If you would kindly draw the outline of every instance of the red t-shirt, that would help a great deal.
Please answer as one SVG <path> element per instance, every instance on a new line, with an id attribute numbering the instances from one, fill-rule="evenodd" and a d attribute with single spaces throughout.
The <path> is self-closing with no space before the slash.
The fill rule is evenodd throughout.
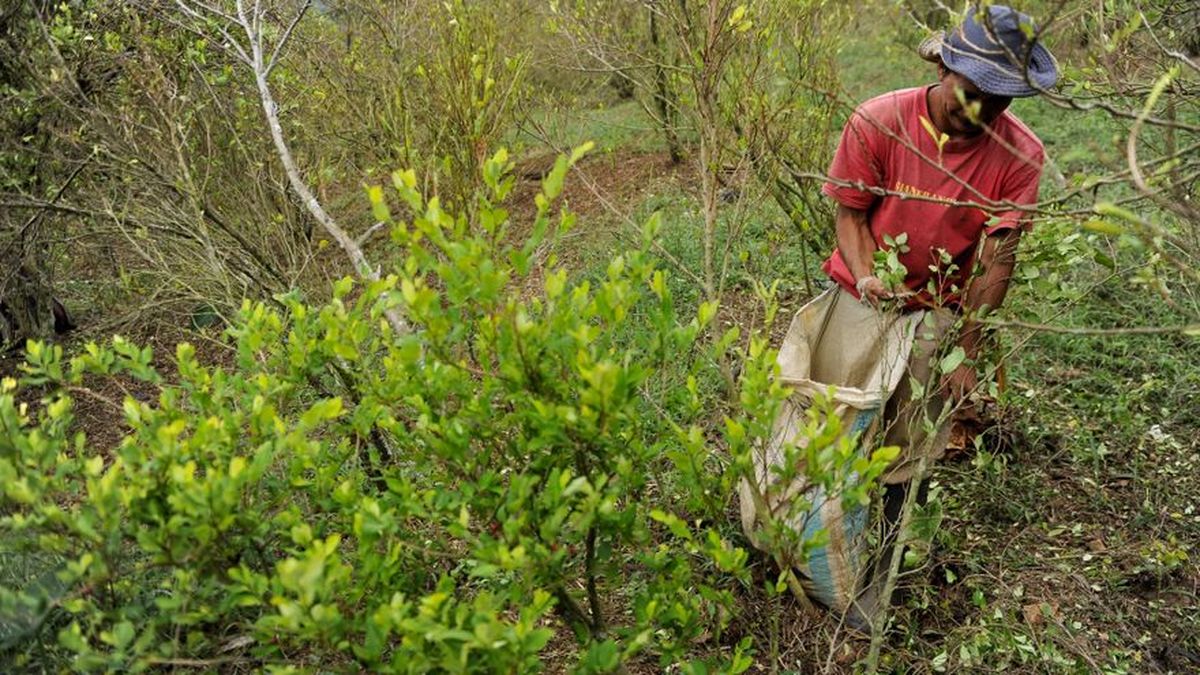
<path id="1" fill-rule="evenodd" d="M 969 275 L 981 233 L 1028 225 L 1028 214 L 1018 210 L 997 212 L 990 225 L 988 213 L 976 207 L 947 205 L 930 199 L 981 204 L 1009 201 L 1023 206 L 1036 203 L 1044 152 L 1041 141 L 1016 117 L 1006 110 L 992 125 L 992 135 L 947 142 L 940 150 L 921 119 L 931 120 L 926 97 L 929 86 L 886 93 L 862 104 L 847 122 L 829 172 L 830 178 L 854 183 L 854 188 L 826 182 L 821 191 L 847 207 L 868 211 L 869 226 L 878 248 L 885 249 L 884 234 L 894 238 L 906 232 L 909 251 L 899 256 L 907 271 L 905 285 L 918 293 L 908 305 L 954 304 Z M 833 279 L 856 296 L 855 281 L 837 249 L 822 267 Z M 950 274 L 938 250 L 944 250 L 958 270 Z M 881 197 L 865 188 L 883 188 L 890 193 Z"/>

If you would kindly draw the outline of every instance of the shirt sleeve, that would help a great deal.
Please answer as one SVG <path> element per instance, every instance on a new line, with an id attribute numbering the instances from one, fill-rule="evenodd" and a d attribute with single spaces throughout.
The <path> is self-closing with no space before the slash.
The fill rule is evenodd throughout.
<path id="1" fill-rule="evenodd" d="M 884 186 L 882 143 L 883 132 L 876 126 L 881 122 L 867 119 L 865 111 L 861 107 L 854 112 L 844 128 L 828 174 L 832 180 L 824 183 L 821 192 L 847 207 L 867 211 L 879 197 L 863 188 L 876 188 Z M 853 187 L 838 184 L 839 181 L 857 184 Z"/>
<path id="2" fill-rule="evenodd" d="M 1020 167 L 1012 172 L 1003 185 L 999 201 L 1009 201 L 1022 206 L 1031 206 L 1037 204 L 1040 178 L 1045 154 L 1040 152 L 1029 161 L 1022 161 Z M 1033 222 L 1030 212 L 1019 210 L 1011 210 L 997 213 L 997 221 L 987 228 L 988 236 L 1004 230 L 1019 228 L 1027 231 Z"/>

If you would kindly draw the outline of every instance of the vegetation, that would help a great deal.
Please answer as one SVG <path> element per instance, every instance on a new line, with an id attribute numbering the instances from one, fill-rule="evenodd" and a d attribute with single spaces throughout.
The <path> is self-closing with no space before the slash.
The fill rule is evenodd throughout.
<path id="1" fill-rule="evenodd" d="M 1060 87 L 1012 108 L 1045 142 L 1049 161 L 1008 304 L 985 320 L 993 333 L 977 417 L 963 419 L 962 453 L 932 469 L 929 501 L 912 515 L 894 607 L 872 643 L 806 602 L 787 553 L 805 544 L 779 522 L 759 522 L 770 555 L 754 550 L 739 526 L 736 494 L 789 392 L 775 380 L 774 350 L 794 311 L 819 291 L 832 238 L 831 208 L 818 191 L 841 125 L 857 101 L 933 77 L 912 50 L 929 29 L 957 22 L 941 2 L 879 0 L 854 11 L 829 0 L 585 2 L 361 0 L 171 1 L 19 0 L 0 9 L 0 559 L 0 660 L 6 672 L 197 670 L 448 672 L 664 672 L 854 671 L 1189 672 L 1200 666 L 1197 582 L 1200 364 L 1200 76 L 1199 11 L 1186 2 L 1045 0 L 1010 3 L 1035 16 L 1064 73 Z M 871 504 L 892 450 L 847 442 L 830 407 L 818 404 L 806 421 L 806 446 L 788 448 L 784 474 L 805 476 L 848 503 Z"/>

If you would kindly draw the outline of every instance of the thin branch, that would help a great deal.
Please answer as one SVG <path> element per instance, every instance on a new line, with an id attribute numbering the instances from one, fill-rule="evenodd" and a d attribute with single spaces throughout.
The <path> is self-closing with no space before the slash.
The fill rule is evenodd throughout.
<path id="1" fill-rule="evenodd" d="M 1200 74 L 1200 62 L 1194 61 L 1188 56 L 1177 50 L 1171 49 L 1164 45 L 1156 33 L 1151 27 L 1151 23 L 1147 18 L 1139 5 L 1138 15 L 1139 14 L 1142 22 L 1147 28 L 1147 32 L 1157 47 L 1166 55 L 1181 62 Z"/>
<path id="2" fill-rule="evenodd" d="M 218 24 L 215 28 L 225 40 L 226 45 L 234 50 L 237 58 L 247 65 L 251 65 L 250 57 L 240 43 L 222 26 Z M 209 23 L 205 15 L 190 7 L 182 0 L 176 0 L 176 4 L 185 15 L 205 24 Z M 197 0 L 193 0 L 197 6 L 202 8 L 206 12 L 232 23 L 238 23 L 235 18 L 215 8 L 209 6 Z"/>
<path id="3" fill-rule="evenodd" d="M 1042 332 L 1089 336 L 1153 335 L 1179 334 L 1200 336 L 1200 324 L 1168 326 L 1151 326 L 1108 328 L 1094 328 L 1059 326 L 1011 320 L 983 319 L 979 323 L 990 326 L 998 327 L 1019 328 Z"/>
<path id="4" fill-rule="evenodd" d="M 375 223 L 367 230 L 355 240 L 355 243 L 360 246 L 364 245 L 374 234 L 387 224 L 382 221 L 380 221 Z"/>
<path id="5" fill-rule="evenodd" d="M 97 216 L 98 212 L 80 207 L 21 197 L 19 201 L 17 200 L 0 199 L 0 208 L 27 209 L 50 211 L 83 216 Z"/>
<path id="6" fill-rule="evenodd" d="M 265 67 L 265 74 L 268 76 L 276 64 L 283 48 L 289 39 L 294 30 L 311 6 L 311 0 L 305 0 L 304 2 L 278 41 L 268 62 Z"/>

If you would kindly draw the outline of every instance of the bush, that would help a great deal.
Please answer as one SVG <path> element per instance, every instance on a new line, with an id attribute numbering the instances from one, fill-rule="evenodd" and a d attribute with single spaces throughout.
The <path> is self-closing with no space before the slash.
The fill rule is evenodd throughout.
<path id="1" fill-rule="evenodd" d="M 661 272 L 642 249 L 615 257 L 603 282 L 571 284 L 561 269 L 546 269 L 537 293 L 529 290 L 567 164 L 565 157 L 548 179 L 531 239 L 519 247 L 506 244 L 509 224 L 503 208 L 481 202 L 478 223 L 454 218 L 415 192 L 412 173 L 397 174 L 396 187 L 418 217 L 393 232 L 406 257 L 400 273 L 363 289 L 341 280 L 330 303 L 312 308 L 293 295 L 281 298 L 286 310 L 247 302 L 230 334 L 239 356 L 233 368 L 203 366 L 187 343 L 176 348 L 177 372 L 165 377 L 152 366 L 151 352 L 118 339 L 64 362 L 61 350 L 31 343 L 23 386 L 46 391 L 37 412 L 17 402 L 18 384 L 6 379 L 0 406 L 4 537 L 64 559 L 58 598 L 36 587 L 3 590 L 4 612 L 64 610 L 59 639 L 83 669 L 133 668 L 222 653 L 229 645 L 250 644 L 262 663 L 312 662 L 404 671 L 525 671 L 551 636 L 545 615 L 554 607 L 594 646 L 583 663 L 601 671 L 644 649 L 673 662 L 698 634 L 722 623 L 730 596 L 710 567 L 740 574 L 746 556 L 714 531 L 692 534 L 651 479 L 681 435 L 643 399 L 639 389 L 669 361 L 687 356 L 702 327 L 698 319 L 679 325 Z M 128 433 L 110 454 L 91 447 L 82 433 L 72 436 L 72 399 L 97 378 L 120 375 L 162 386 L 157 401 L 121 401 Z M 634 587 L 635 625 L 609 632 L 601 590 L 629 583 Z M 382 308 L 401 299 L 418 331 L 397 336 L 379 321 Z M 491 198 L 502 201 L 512 184 L 503 152 L 486 166 Z M 374 191 L 377 215 L 388 216 L 380 191 Z M 637 340 L 617 343 L 637 323 Z"/>
<path id="2" fill-rule="evenodd" d="M 735 608 L 732 589 L 748 579 L 746 552 L 727 535 L 731 494 L 788 392 L 773 380 L 774 354 L 753 334 L 744 352 L 740 402 L 727 413 L 723 434 L 705 432 L 715 403 L 701 393 L 717 376 L 711 351 L 696 344 L 717 309 L 709 303 L 685 321 L 674 307 L 666 275 L 648 253 L 657 220 L 650 219 L 642 247 L 613 257 L 602 280 L 572 282 L 547 252 L 550 240 L 574 221 L 564 208 L 554 224 L 549 212 L 573 158 L 562 157 L 544 181 L 529 239 L 514 246 L 503 202 L 514 184 L 503 150 L 484 165 L 485 193 L 474 221 L 452 216 L 417 192 L 412 171 L 394 175 L 397 197 L 414 216 L 410 223 L 395 220 L 381 188 L 370 189 L 376 218 L 389 222 L 403 260 L 396 274 L 362 288 L 343 278 L 327 305 L 309 306 L 293 293 L 274 305 L 246 302 L 228 334 L 238 355 L 232 367 L 204 366 L 188 343 L 176 347 L 174 373 L 160 375 L 150 352 L 118 338 L 65 361 L 61 349 L 31 342 L 22 383 L 6 378 L 0 398 L 0 530 L 11 548 L 63 560 L 52 584 L 11 584 L 0 588 L 0 617 L 26 639 L 51 623 L 78 670 L 145 669 L 159 665 L 250 659 L 262 665 L 305 664 L 396 672 L 534 670 L 553 631 L 554 611 L 585 645 L 577 667 L 584 672 L 609 672 L 633 657 L 686 665 L 702 635 L 721 643 Z M 73 396 L 97 397 L 120 409 L 129 431 L 111 452 L 96 448 L 72 428 Z M 90 386 L 99 378 L 136 379 L 158 388 L 158 399 L 111 401 Z M 750 666 L 747 639 L 687 670 L 739 672 Z M 381 313 L 401 303 L 416 329 L 396 335 Z M 714 348 L 737 351 L 734 328 Z M 41 391 L 37 407 L 17 399 Z"/>

